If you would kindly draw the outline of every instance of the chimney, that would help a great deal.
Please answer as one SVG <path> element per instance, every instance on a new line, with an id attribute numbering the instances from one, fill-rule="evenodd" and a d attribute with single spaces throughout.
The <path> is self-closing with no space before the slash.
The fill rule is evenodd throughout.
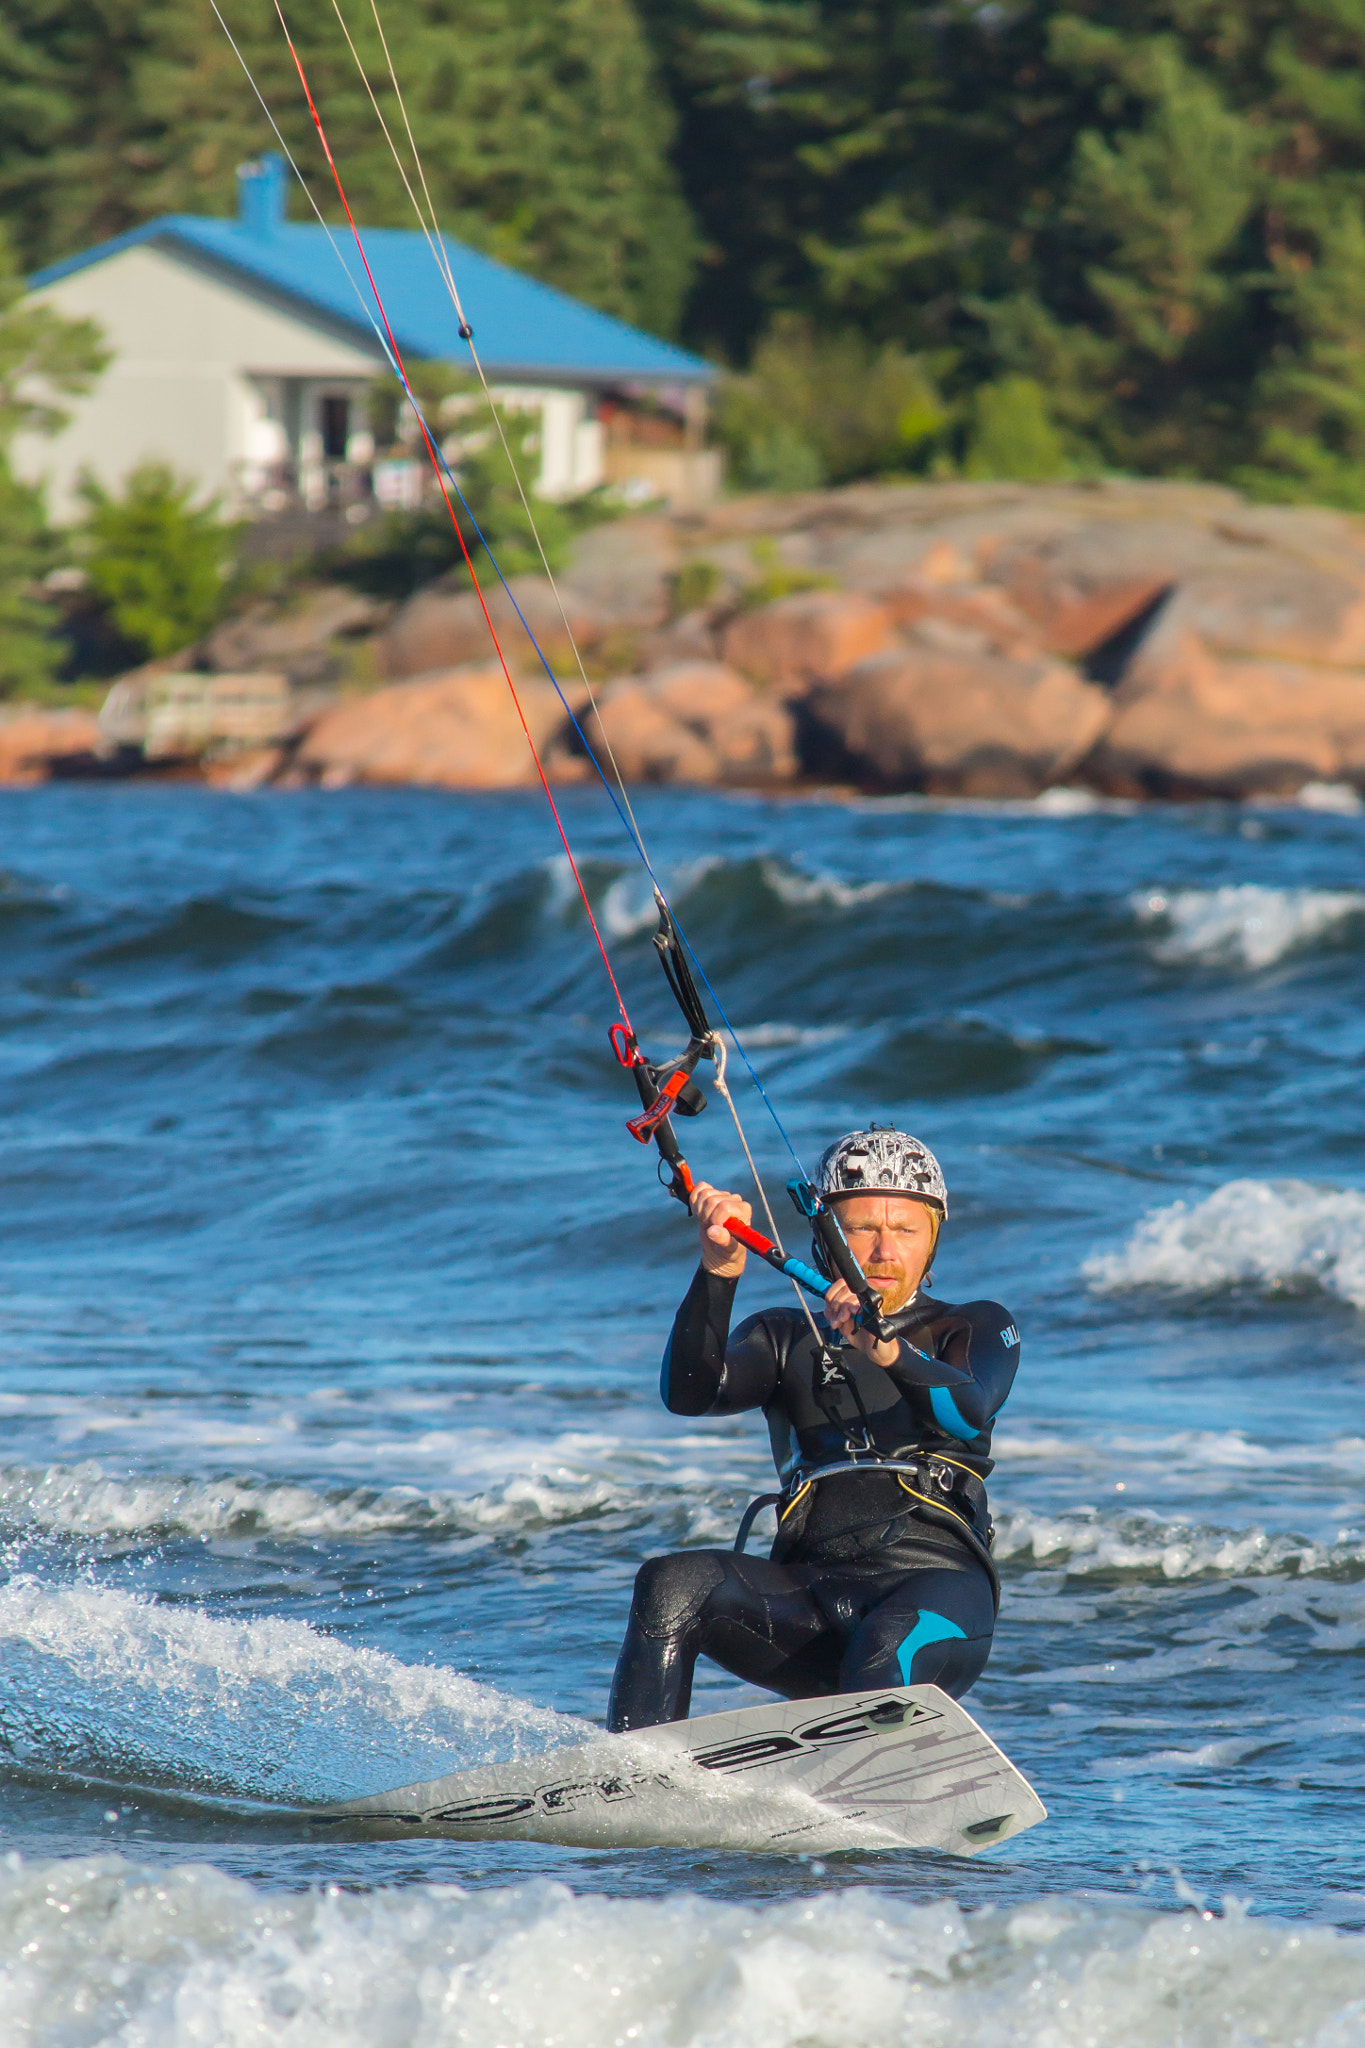
<path id="1" fill-rule="evenodd" d="M 253 236 L 268 237 L 274 234 L 284 221 L 285 163 L 277 152 L 267 152 L 256 161 L 240 165 L 237 172 L 239 188 L 239 218 L 242 225 Z"/>

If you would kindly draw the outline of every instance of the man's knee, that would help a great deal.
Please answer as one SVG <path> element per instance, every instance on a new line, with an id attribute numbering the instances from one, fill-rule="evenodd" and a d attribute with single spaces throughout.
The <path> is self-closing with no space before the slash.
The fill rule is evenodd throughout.
<path id="1" fill-rule="evenodd" d="M 676 1638 L 686 1632 L 696 1621 L 709 1598 L 724 1581 L 724 1569 L 716 1552 L 697 1551 L 671 1554 L 647 1560 L 636 1575 L 631 1618 L 644 1633 L 656 1639 Z"/>
<path id="2" fill-rule="evenodd" d="M 934 1684 L 958 1698 L 978 1679 L 988 1659 L 994 1622 L 994 1605 L 985 1575 L 935 1571 L 921 1573 L 869 1615 L 849 1642 L 840 1673 L 840 1690 L 857 1690 L 876 1685 Z"/>
<path id="3" fill-rule="evenodd" d="M 904 1685 L 936 1685 L 956 1699 L 966 1692 L 984 1670 L 991 1647 L 991 1635 L 968 1637 L 962 1628 L 927 1609 L 921 1611 L 915 1626 L 896 1648 L 896 1660 Z"/>

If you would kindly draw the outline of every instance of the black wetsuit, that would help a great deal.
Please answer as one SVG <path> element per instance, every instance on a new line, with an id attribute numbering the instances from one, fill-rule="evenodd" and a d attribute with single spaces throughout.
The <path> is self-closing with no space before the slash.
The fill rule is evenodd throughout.
<path id="1" fill-rule="evenodd" d="M 838 1347 L 820 1318 L 837 1370 L 823 1366 L 811 1328 L 797 1308 L 765 1310 L 728 1335 L 735 1285 L 701 1268 L 678 1311 L 663 1362 L 662 1398 L 674 1414 L 717 1415 L 762 1407 L 783 1487 L 777 1540 L 767 1561 L 712 1548 L 653 1558 L 641 1568 L 611 1693 L 608 1727 L 617 1731 L 686 1717 L 696 1656 L 703 1653 L 742 1679 L 796 1699 L 889 1684 L 934 1683 L 958 1697 L 977 1679 L 988 1657 L 998 1598 L 985 1493 L 993 1421 L 1010 1390 L 1018 1361 L 1019 1336 L 1008 1313 L 991 1301 L 949 1307 L 922 1292 L 891 1319 L 901 1339 L 899 1360 L 885 1369 L 854 1347 Z M 852 1459 L 874 1468 L 806 1480 L 808 1472 Z M 911 1471 L 876 1470 L 878 1457 L 909 1465 Z"/>

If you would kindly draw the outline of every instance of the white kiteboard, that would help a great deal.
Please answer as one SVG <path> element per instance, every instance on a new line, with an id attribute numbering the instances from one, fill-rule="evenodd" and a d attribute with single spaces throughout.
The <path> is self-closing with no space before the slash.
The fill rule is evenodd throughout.
<path id="1" fill-rule="evenodd" d="M 369 1837 L 438 1836 L 469 1840 L 528 1840 L 592 1848 L 678 1848 L 819 1853 L 855 1849 L 917 1848 L 970 1856 L 1045 1819 L 1046 1810 L 1028 1783 L 960 1705 L 932 1685 L 768 1704 L 669 1724 L 409 1786 L 316 1810 L 309 1819 Z"/>

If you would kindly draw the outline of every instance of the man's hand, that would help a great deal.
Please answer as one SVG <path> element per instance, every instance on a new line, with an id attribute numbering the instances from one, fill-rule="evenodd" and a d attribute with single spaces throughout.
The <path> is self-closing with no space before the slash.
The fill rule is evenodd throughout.
<path id="1" fill-rule="evenodd" d="M 700 1226 L 701 1260 L 706 1270 L 720 1277 L 736 1278 L 745 1270 L 746 1250 L 724 1227 L 725 1219 L 731 1216 L 748 1225 L 752 1218 L 752 1206 L 733 1193 L 717 1190 L 708 1183 L 698 1182 L 693 1185 L 689 1205 Z"/>
<path id="2" fill-rule="evenodd" d="M 899 1341 L 878 1341 L 872 1331 L 854 1326 L 860 1307 L 858 1299 L 842 1278 L 837 1278 L 824 1296 L 826 1315 L 840 1342 L 851 1344 L 885 1369 L 896 1363 L 899 1354 Z"/>

